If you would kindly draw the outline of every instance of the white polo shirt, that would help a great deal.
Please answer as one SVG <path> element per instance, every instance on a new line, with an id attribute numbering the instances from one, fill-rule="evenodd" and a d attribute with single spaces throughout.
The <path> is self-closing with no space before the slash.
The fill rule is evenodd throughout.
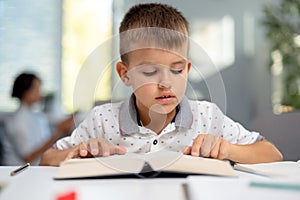
<path id="1" fill-rule="evenodd" d="M 234 144 L 250 144 L 264 139 L 259 133 L 246 130 L 243 126 L 224 115 L 220 109 L 215 104 L 204 101 L 192 101 L 184 97 L 178 106 L 178 111 L 174 119 L 159 135 L 147 128 L 139 125 L 134 96 L 133 95 L 120 103 L 110 103 L 98 106 L 91 111 L 88 116 L 73 132 L 70 136 L 63 138 L 56 142 L 56 148 L 61 149 L 67 149 L 79 144 L 81 142 L 86 141 L 92 138 L 104 138 L 113 145 L 124 146 L 127 150 L 127 152 L 146 153 L 164 149 L 174 151 L 181 151 L 186 146 L 192 145 L 194 139 L 200 134 L 212 134 L 222 138 Z"/>

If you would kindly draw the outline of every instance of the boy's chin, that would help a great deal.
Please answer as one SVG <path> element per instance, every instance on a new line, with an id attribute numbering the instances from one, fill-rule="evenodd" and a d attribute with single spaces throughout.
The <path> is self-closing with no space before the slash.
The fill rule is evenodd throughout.
<path id="1" fill-rule="evenodd" d="M 150 111 L 154 112 L 158 114 L 167 114 L 171 113 L 176 109 L 176 105 L 166 105 L 154 104 L 156 105 L 152 105 L 150 109 Z"/>

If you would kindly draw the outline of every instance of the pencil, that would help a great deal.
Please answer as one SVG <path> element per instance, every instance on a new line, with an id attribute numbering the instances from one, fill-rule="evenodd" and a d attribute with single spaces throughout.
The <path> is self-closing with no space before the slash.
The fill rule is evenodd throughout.
<path id="1" fill-rule="evenodd" d="M 9 174 L 12 176 L 13 176 L 21 172 L 26 169 L 30 166 L 30 163 L 26 163 L 26 164 L 20 167 L 15 170 L 14 170 Z"/>

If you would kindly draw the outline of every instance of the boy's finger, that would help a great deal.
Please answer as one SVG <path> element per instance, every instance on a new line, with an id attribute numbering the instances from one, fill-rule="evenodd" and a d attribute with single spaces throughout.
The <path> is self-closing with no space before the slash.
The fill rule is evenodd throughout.
<path id="1" fill-rule="evenodd" d="M 67 155 L 65 159 L 66 160 L 74 158 L 78 158 L 80 154 L 78 145 L 77 147 L 73 148 Z"/>
<path id="2" fill-rule="evenodd" d="M 191 146 L 187 146 L 183 148 L 182 153 L 186 155 L 190 155 L 191 153 L 192 147 Z"/>
<path id="3" fill-rule="evenodd" d="M 219 148 L 218 159 L 227 159 L 228 157 L 229 151 L 228 153 L 229 149 L 229 143 L 224 140 L 221 140 L 220 143 Z"/>
<path id="4" fill-rule="evenodd" d="M 210 153 L 213 148 L 217 142 L 218 141 L 218 137 L 215 136 L 211 134 L 207 134 L 205 138 L 204 137 L 203 142 L 200 148 L 200 155 L 204 157 L 209 157 L 210 155 Z"/>
<path id="5" fill-rule="evenodd" d="M 101 154 L 103 157 L 106 157 L 110 155 L 110 151 L 108 143 L 104 140 L 98 140 L 98 143 Z"/>
<path id="6" fill-rule="evenodd" d="M 194 140 L 191 151 L 191 155 L 194 156 L 198 157 L 200 154 L 200 148 L 203 142 L 203 140 L 205 136 L 203 135 L 198 135 L 198 137 Z"/>
<path id="7" fill-rule="evenodd" d="M 86 157 L 88 155 L 87 144 L 85 142 L 81 142 L 79 145 L 79 155 L 82 157 Z"/>
<path id="8" fill-rule="evenodd" d="M 210 152 L 210 157 L 214 158 L 218 158 L 219 154 L 220 145 L 220 141 L 218 141 L 212 148 L 212 150 Z"/>
<path id="9" fill-rule="evenodd" d="M 110 155 L 118 154 L 116 155 L 124 155 L 127 151 L 125 147 L 121 146 L 111 146 L 109 147 Z"/>
<path id="10" fill-rule="evenodd" d="M 99 155 L 99 147 L 98 140 L 92 139 L 88 141 L 88 144 L 89 150 L 91 154 L 92 155 L 94 156 Z"/>

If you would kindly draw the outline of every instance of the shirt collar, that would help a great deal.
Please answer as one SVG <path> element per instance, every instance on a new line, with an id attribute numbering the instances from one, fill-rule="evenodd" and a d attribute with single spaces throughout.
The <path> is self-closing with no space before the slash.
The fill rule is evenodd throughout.
<path id="1" fill-rule="evenodd" d="M 139 133 L 139 128 L 137 120 L 137 112 L 135 104 L 134 94 L 133 94 L 129 97 L 127 97 L 121 105 L 119 113 L 119 123 L 120 131 L 122 135 L 128 135 L 136 133 Z M 191 127 L 193 118 L 192 112 L 187 97 L 184 96 L 179 104 L 179 110 L 175 118 L 175 127 L 179 127 L 183 128 L 188 129 Z"/>

